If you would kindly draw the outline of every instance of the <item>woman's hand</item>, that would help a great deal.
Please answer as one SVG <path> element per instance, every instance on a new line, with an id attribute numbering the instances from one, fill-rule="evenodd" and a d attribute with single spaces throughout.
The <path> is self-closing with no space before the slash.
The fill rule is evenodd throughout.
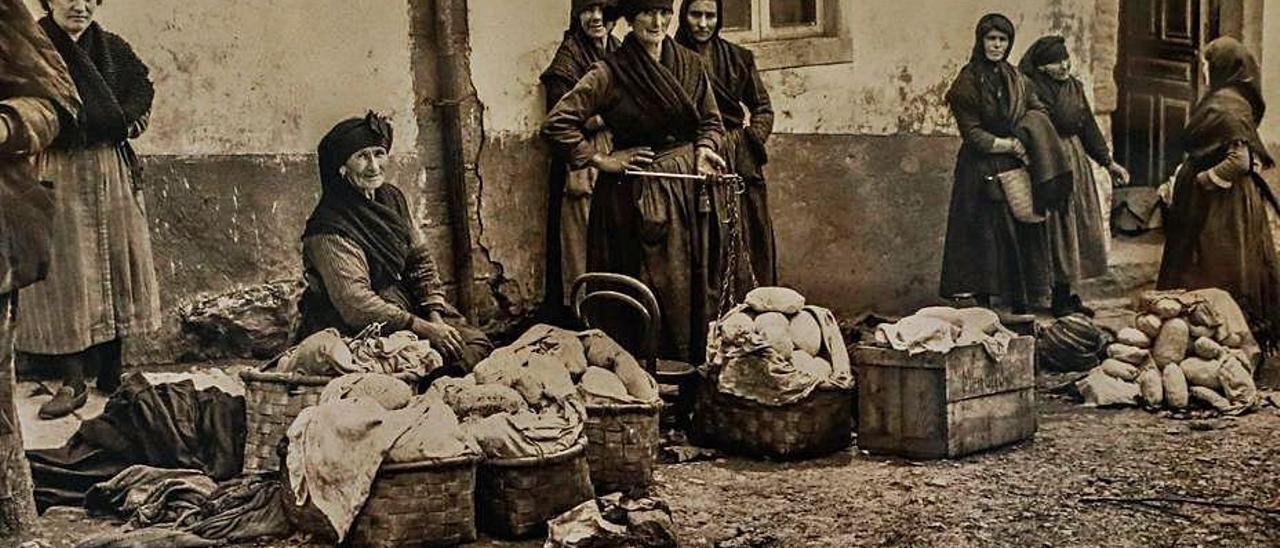
<path id="1" fill-rule="evenodd" d="M 1130 175 L 1124 167 L 1113 161 L 1106 169 L 1112 177 L 1114 185 L 1119 186 L 1125 186 L 1129 184 L 1130 180 Z"/>
<path id="2" fill-rule="evenodd" d="M 705 175 L 718 174 L 722 174 L 729 168 L 722 157 L 709 147 L 696 147 L 696 165 L 698 174 Z"/>
<path id="3" fill-rule="evenodd" d="M 413 321 L 412 330 L 418 336 L 427 340 L 447 359 L 454 360 L 461 358 L 464 342 L 458 330 L 439 320 L 434 321 L 418 318 Z"/>
<path id="4" fill-rule="evenodd" d="M 628 170 L 642 170 L 648 167 L 654 161 L 655 155 L 649 147 L 635 147 L 606 154 L 596 154 L 591 161 L 592 166 L 602 172 L 620 174 Z"/>

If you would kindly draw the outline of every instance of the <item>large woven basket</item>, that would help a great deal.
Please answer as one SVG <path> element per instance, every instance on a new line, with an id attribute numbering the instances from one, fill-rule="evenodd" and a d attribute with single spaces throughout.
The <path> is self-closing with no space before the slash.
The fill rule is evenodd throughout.
<path id="1" fill-rule="evenodd" d="M 652 480 L 654 466 L 660 441 L 659 414 L 662 407 L 661 401 L 650 404 L 602 404 L 588 405 L 585 432 L 588 442 L 586 451 L 589 464 L 591 480 L 597 492 L 602 494 L 618 491 L 633 493 L 643 493 Z"/>
<path id="2" fill-rule="evenodd" d="M 310 376 L 291 373 L 265 372 L 256 370 L 246 370 L 239 373 L 245 383 L 246 415 L 246 431 L 244 466 L 244 473 L 261 473 L 278 471 L 280 467 L 277 446 L 291 424 L 303 409 L 318 403 L 321 392 L 332 378 L 323 376 Z"/>
<path id="3" fill-rule="evenodd" d="M 719 392 L 713 382 L 702 382 L 695 397 L 693 423 L 695 439 L 731 453 L 785 460 L 818 456 L 840 450 L 850 445 L 853 431 L 853 390 L 816 389 L 806 398 L 790 405 L 773 407 Z"/>
<path id="4" fill-rule="evenodd" d="M 562 452 L 545 456 L 508 459 L 488 459 L 482 462 L 478 470 L 476 492 L 478 528 L 489 534 L 500 538 L 517 539 L 545 534 L 547 521 L 594 497 L 590 480 L 585 440 L 580 440 L 578 444 Z"/>
<path id="5" fill-rule="evenodd" d="M 476 469 L 479 458 L 474 455 L 429 462 L 384 464 L 379 470 L 364 506 L 355 519 L 346 537 L 344 546 L 377 548 L 406 547 L 451 546 L 476 541 L 475 504 Z M 332 528 L 322 514 L 312 505 L 296 506 L 291 489 L 286 488 L 285 500 L 289 518 L 299 530 L 319 535 L 329 541 L 334 541 Z"/>

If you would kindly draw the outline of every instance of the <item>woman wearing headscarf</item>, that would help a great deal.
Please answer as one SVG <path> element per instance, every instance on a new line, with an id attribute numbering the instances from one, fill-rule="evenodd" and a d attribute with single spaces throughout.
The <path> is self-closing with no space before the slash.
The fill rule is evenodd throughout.
<path id="1" fill-rule="evenodd" d="M 672 0 L 621 0 L 620 11 L 632 28 L 620 48 L 595 65 L 554 108 L 543 125 L 542 134 L 575 169 L 590 166 L 600 171 L 590 213 L 588 269 L 635 276 L 654 290 L 661 308 L 660 352 L 663 358 L 697 362 L 704 356 L 709 294 L 705 268 L 707 255 L 715 256 L 716 250 L 704 251 L 698 221 L 699 210 L 710 208 L 697 183 L 685 180 L 626 176 L 624 171 L 637 169 L 686 174 L 719 172 L 726 167 L 716 151 L 723 137 L 723 128 L 707 73 L 697 55 L 673 42 L 665 33 L 672 16 Z M 598 114 L 613 133 L 615 152 L 599 151 L 588 139 L 587 121 Z"/>
<path id="2" fill-rule="evenodd" d="M 1060 36 L 1045 36 L 1033 43 L 1019 63 L 1019 69 L 1029 80 L 1040 102 L 1044 104 L 1056 130 L 1066 146 L 1073 166 L 1074 183 L 1070 206 L 1061 212 L 1049 215 L 1048 226 L 1053 251 L 1054 279 L 1052 309 L 1055 317 L 1079 312 L 1092 316 L 1092 312 L 1071 289 L 1077 281 L 1104 275 L 1107 271 L 1106 238 L 1103 215 L 1089 158 L 1107 169 L 1116 182 L 1123 185 L 1128 182 L 1128 173 L 1112 158 L 1109 146 L 1098 125 L 1082 83 L 1070 73 L 1070 60 L 1064 38 Z"/>
<path id="3" fill-rule="evenodd" d="M 41 0 L 47 15 L 38 22 L 65 62 L 83 103 L 75 129 L 62 131 L 55 142 L 38 160 L 41 179 L 54 182 L 53 252 L 49 278 L 23 292 L 16 348 L 31 355 L 38 367 L 62 367 L 63 385 L 39 411 L 42 418 L 55 418 L 71 413 L 86 401 L 85 371 L 97 367 L 97 388 L 110 393 L 119 385 L 123 339 L 157 329 L 160 319 L 158 290 L 137 158 L 128 142 L 145 131 L 154 95 L 147 68 L 124 39 L 103 29 L 94 19 L 102 0 Z"/>
<path id="4" fill-rule="evenodd" d="M 1246 313 L 1257 338 L 1265 347 L 1273 350 L 1280 341 L 1280 269 L 1272 235 L 1268 225 L 1267 209 L 1277 207 L 1277 197 L 1259 173 L 1275 165 L 1257 130 L 1266 110 L 1260 89 L 1258 65 L 1252 55 L 1235 38 L 1225 37 L 1212 41 L 1205 49 L 1210 91 L 1195 106 L 1182 136 L 1186 156 L 1174 184 L 1174 196 L 1166 222 L 1166 239 L 1158 283 L 1160 289 L 1196 289 L 1214 287 L 1230 292 Z"/>
<path id="5" fill-rule="evenodd" d="M 1019 129 L 1032 112 L 1044 111 L 1027 81 L 1007 60 L 1014 38 L 1014 27 L 1005 15 L 989 14 L 981 18 L 975 30 L 975 43 L 969 60 L 949 89 L 947 98 L 963 141 L 956 163 L 942 267 L 941 294 L 947 298 L 973 297 L 980 306 L 990 307 L 992 297 L 1001 296 L 1014 315 L 1025 315 L 1031 302 L 1049 292 L 1051 263 L 1047 234 L 1042 224 L 1019 223 L 1013 216 L 994 177 L 999 173 L 1024 167 L 1044 172 L 1033 177 L 1045 188 L 1061 180 L 1061 169 L 1049 170 L 1034 164 L 1038 159 L 1052 154 L 1037 154 L 1019 138 Z M 1058 192 L 1053 207 L 1060 207 L 1064 195 Z M 1038 209 L 1047 210 L 1050 206 L 1038 203 Z"/>
<path id="6" fill-rule="evenodd" d="M 563 158 L 552 158 L 549 187 L 545 307 L 557 315 L 564 315 L 568 290 L 575 279 L 586 271 L 587 227 L 591 196 L 597 174 L 593 167 L 571 170 Z M 569 27 L 550 64 L 540 77 L 544 87 L 548 113 L 571 90 L 594 63 L 619 47 L 620 41 L 611 34 L 617 17 L 615 0 L 572 0 Z M 587 129 L 589 138 L 599 151 L 607 153 L 612 149 L 612 139 L 599 116 L 588 120 Z"/>
<path id="7" fill-rule="evenodd" d="M 371 111 L 361 118 L 351 118 L 338 123 L 323 137 L 317 149 L 322 196 L 306 224 L 302 239 L 305 289 L 299 304 L 301 323 L 297 340 L 330 327 L 349 337 L 376 323 L 382 323 L 384 335 L 405 329 L 428 341 L 446 358 L 447 374 L 464 375 L 491 352 L 493 346 L 482 332 L 466 324 L 464 318 L 445 301 L 445 289 L 425 239 L 401 190 L 385 181 L 385 166 L 393 141 L 392 127 L 385 118 Z"/>
<path id="8" fill-rule="evenodd" d="M 727 41 L 720 36 L 723 26 L 723 0 L 682 0 L 675 42 L 698 53 L 707 66 L 713 90 L 725 129 L 725 134 L 722 152 L 730 171 L 744 177 L 746 189 L 741 198 L 741 232 L 743 248 L 750 253 L 750 263 L 739 263 L 736 303 L 752 288 L 748 282 L 753 278 L 757 285 L 771 286 L 776 284 L 775 242 L 762 167 L 768 162 L 766 143 L 772 131 L 774 116 L 768 92 L 755 65 L 754 55 L 747 49 Z M 715 222 L 720 230 L 710 235 L 719 239 L 714 245 L 723 251 L 709 267 L 711 272 L 720 272 L 727 259 L 724 254 L 729 236 L 728 225 L 724 222 Z M 739 198 L 716 188 L 715 212 L 718 221 L 724 221 L 726 200 Z M 744 268 L 752 269 L 744 277 Z"/>

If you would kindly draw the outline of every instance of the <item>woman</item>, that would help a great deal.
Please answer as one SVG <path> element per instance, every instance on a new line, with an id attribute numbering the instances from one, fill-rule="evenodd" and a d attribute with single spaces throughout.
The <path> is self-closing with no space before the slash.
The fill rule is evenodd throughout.
<path id="1" fill-rule="evenodd" d="M 1258 65 L 1250 53 L 1235 38 L 1225 37 L 1212 41 L 1205 49 L 1210 92 L 1196 104 L 1183 134 L 1186 156 L 1174 184 L 1174 196 L 1166 222 L 1166 239 L 1158 283 L 1160 289 L 1195 289 L 1215 287 L 1231 292 L 1246 313 L 1256 336 L 1266 349 L 1275 350 L 1280 334 L 1280 269 L 1266 210 L 1279 204 L 1259 173 L 1275 165 L 1257 130 L 1266 109 L 1260 90 Z"/>
<path id="2" fill-rule="evenodd" d="M 110 393 L 120 384 L 122 339 L 157 329 L 159 322 L 159 299 L 137 159 L 127 141 L 145 131 L 154 95 L 147 68 L 124 39 L 103 29 L 94 19 L 102 0 L 41 0 L 47 15 L 38 22 L 68 67 L 83 104 L 75 129 L 62 131 L 56 141 L 38 160 L 41 179 L 54 182 L 53 255 L 48 279 L 23 291 L 16 348 L 31 355 L 36 367 L 62 366 L 63 386 L 40 409 L 41 418 L 64 417 L 86 402 L 85 370 L 97 367 L 97 388 Z"/>
<path id="3" fill-rule="evenodd" d="M 958 126 L 963 142 L 957 157 L 945 244 L 941 281 L 941 295 L 947 298 L 973 297 L 980 306 L 989 307 L 993 296 L 1001 296 L 1014 315 L 1025 315 L 1031 302 L 1047 293 L 1050 277 L 1049 244 L 1043 224 L 1024 224 L 1015 220 L 993 176 L 1006 171 L 1029 166 L 1029 151 L 1014 133 L 1027 112 L 1043 109 L 1025 79 L 1006 61 L 1014 38 L 1014 26 L 1003 14 L 988 14 L 978 22 L 971 58 L 948 90 L 947 99 Z"/>
<path id="4" fill-rule="evenodd" d="M 568 165 L 558 157 L 552 159 L 549 188 L 545 308 L 558 320 L 567 320 L 567 294 L 574 280 L 586 271 L 587 224 L 591 196 L 597 174 L 594 168 L 570 170 Z M 617 17 L 614 0 L 573 0 L 571 7 L 570 26 L 550 64 L 540 77 L 544 87 L 548 112 L 571 90 L 594 63 L 619 47 L 620 41 L 611 35 Z M 589 138 L 599 151 L 607 153 L 611 150 L 611 136 L 598 116 L 590 119 L 587 125 Z"/>
<path id="5" fill-rule="evenodd" d="M 1075 313 L 1094 314 L 1072 290 L 1072 285 L 1081 280 L 1103 276 L 1107 271 L 1106 236 L 1098 193 L 1090 158 L 1107 169 L 1114 181 L 1122 185 L 1128 182 L 1128 172 L 1113 160 L 1107 143 L 1097 123 L 1081 82 L 1070 74 L 1070 60 L 1064 37 L 1046 36 L 1039 39 L 1027 50 L 1019 64 L 1019 69 L 1030 81 L 1039 101 L 1044 104 L 1059 135 L 1065 143 L 1073 166 L 1074 182 L 1070 207 L 1060 214 L 1049 215 L 1048 228 L 1053 248 L 1054 282 L 1052 297 L 1052 314 L 1060 317 Z"/>
<path id="6" fill-rule="evenodd" d="M 625 176 L 624 171 L 638 169 L 687 174 L 714 174 L 726 168 L 716 151 L 723 137 L 723 128 L 708 77 L 697 55 L 678 45 L 664 34 L 672 18 L 671 0 L 622 0 L 620 10 L 632 28 L 619 49 L 595 64 L 575 87 L 553 108 L 541 131 L 575 169 L 592 166 L 601 172 L 592 200 L 588 238 L 588 269 L 636 276 L 654 290 L 662 310 L 661 357 L 698 363 L 705 353 L 708 288 L 705 257 L 717 255 L 715 250 L 705 251 L 698 218 L 709 206 L 697 183 L 684 180 Z M 599 151 L 588 139 L 588 120 L 598 115 L 612 131 L 616 150 L 611 153 Z"/>
<path id="7" fill-rule="evenodd" d="M 772 131 L 774 115 L 769 96 L 755 64 L 754 55 L 748 50 L 721 38 L 723 0 L 684 0 L 681 5 L 676 42 L 698 53 L 708 68 L 713 90 L 725 129 L 725 134 L 722 152 L 730 171 L 744 177 L 747 189 L 742 197 L 740 226 L 743 249 L 750 253 L 750 264 L 740 263 L 737 275 L 735 302 L 739 302 L 754 285 L 771 286 L 776 284 L 775 242 L 767 201 L 767 190 L 763 176 L 763 167 L 768 159 L 765 145 Z M 717 220 L 725 220 L 725 199 L 737 197 L 724 192 L 715 192 Z M 717 222 L 718 232 L 710 235 L 718 240 L 715 245 L 723 250 L 729 237 L 726 222 Z M 723 253 L 709 266 L 710 272 L 720 272 L 727 258 Z"/>
<path id="8" fill-rule="evenodd" d="M 383 334 L 406 329 L 431 342 L 447 361 L 443 374 L 464 375 L 491 352 L 492 345 L 481 331 L 467 325 L 464 320 L 445 300 L 444 287 L 424 238 L 400 189 L 385 182 L 385 168 L 392 141 L 392 129 L 386 119 L 370 111 L 365 117 L 347 119 L 334 126 L 318 144 L 318 157 L 322 196 L 308 220 L 302 237 L 305 290 L 299 304 L 301 323 L 298 339 L 327 328 L 335 328 L 345 335 L 353 335 L 376 323 L 383 323 Z"/>

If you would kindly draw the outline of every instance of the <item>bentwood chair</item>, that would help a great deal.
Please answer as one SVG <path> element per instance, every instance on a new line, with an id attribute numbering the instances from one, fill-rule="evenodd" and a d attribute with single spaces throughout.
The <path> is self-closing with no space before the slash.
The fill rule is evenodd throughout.
<path id="1" fill-rule="evenodd" d="M 599 329 L 608 335 L 639 360 L 647 371 L 662 385 L 673 386 L 676 390 L 676 397 L 670 415 L 682 424 L 692 408 L 692 399 L 698 377 L 696 370 L 690 363 L 657 358 L 661 321 L 661 311 L 652 290 L 635 278 L 617 273 L 589 272 L 578 277 L 573 284 L 571 293 L 574 315 L 589 329 Z"/>

